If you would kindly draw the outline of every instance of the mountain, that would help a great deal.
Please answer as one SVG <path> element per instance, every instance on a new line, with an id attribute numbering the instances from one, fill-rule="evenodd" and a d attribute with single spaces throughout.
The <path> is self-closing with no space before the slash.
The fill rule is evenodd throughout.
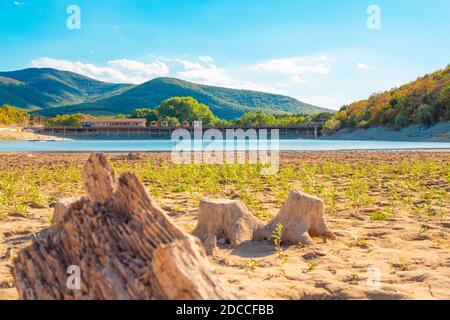
<path id="1" fill-rule="evenodd" d="M 7 103 L 25 109 L 43 109 L 98 100 L 122 93 L 122 92 L 135 86 L 127 84 L 112 84 L 99 81 L 82 76 L 75 73 L 46 68 L 41 69 L 35 68 L 6 72 L 0 72 L 0 105 Z"/>
<path id="2" fill-rule="evenodd" d="M 329 110 L 311 105 L 286 96 L 272 94 L 246 90 L 238 90 L 197 84 L 172 78 L 157 78 L 126 91 L 119 95 L 93 102 L 39 111 L 40 114 L 51 116 L 59 114 L 72 113 L 87 113 L 95 115 L 126 114 L 131 113 L 134 109 L 148 107 L 153 108 L 159 105 L 162 101 L 175 96 L 189 96 L 208 106 L 216 116 L 226 119 L 234 119 L 246 113 L 260 109 L 272 113 L 283 113 L 287 112 L 296 113 L 309 113 L 328 112 Z"/>
<path id="3" fill-rule="evenodd" d="M 374 126 L 389 126 L 397 128 L 401 128 L 416 124 L 423 125 L 430 125 L 440 122 L 450 121 L 450 64 L 447 67 L 430 74 L 418 78 L 414 81 L 396 88 L 380 93 L 375 94 L 367 99 L 356 102 L 344 107 L 329 120 L 325 126 L 326 131 L 332 133 L 347 128 L 366 128 Z"/>
<path id="4" fill-rule="evenodd" d="M 153 108 L 159 105 L 162 101 L 175 96 L 190 96 L 209 106 L 213 113 L 220 118 L 229 119 L 237 118 L 245 113 L 258 109 L 271 113 L 304 113 L 309 114 L 321 112 L 329 112 L 330 110 L 311 105 L 286 96 L 246 90 L 238 90 L 197 84 L 172 78 L 157 78 L 140 85 L 120 84 L 112 84 L 99 81 L 71 72 L 45 68 L 41 69 L 33 68 L 16 71 L 6 72 L 0 72 L 0 105 L 7 103 L 24 109 L 33 110 L 41 115 L 52 116 L 60 114 L 85 113 L 95 115 L 129 114 L 136 108 Z"/>

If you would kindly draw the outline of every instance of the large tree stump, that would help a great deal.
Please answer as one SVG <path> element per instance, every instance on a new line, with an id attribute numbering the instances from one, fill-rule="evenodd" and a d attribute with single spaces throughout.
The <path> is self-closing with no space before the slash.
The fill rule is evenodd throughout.
<path id="1" fill-rule="evenodd" d="M 144 187 L 132 173 L 123 174 L 117 182 L 112 171 L 103 155 L 94 154 L 89 159 L 85 167 L 84 175 L 87 197 L 74 203 L 56 220 L 46 235 L 35 239 L 30 246 L 22 250 L 13 263 L 13 274 L 20 299 L 215 299 L 226 299 L 235 297 L 226 286 L 214 274 L 199 240 L 181 231 L 171 223 L 164 212 L 148 195 Z M 68 289 L 68 266 L 79 266 L 81 289 Z"/>
<path id="2" fill-rule="evenodd" d="M 202 200 L 199 207 L 198 216 L 198 225 L 192 233 L 203 241 L 206 250 L 210 255 L 217 246 L 217 240 L 226 239 L 233 247 L 238 245 L 244 241 L 262 239 L 261 230 L 263 226 L 262 222 L 250 213 L 241 201 L 227 200 Z"/>
<path id="3" fill-rule="evenodd" d="M 325 239 L 334 237 L 329 230 L 324 215 L 324 206 L 323 201 L 315 197 L 304 194 L 298 191 L 292 191 L 277 216 L 264 227 L 263 234 L 266 239 L 270 239 L 274 230 L 279 223 L 283 226 L 281 239 L 284 243 L 295 244 L 302 244 L 309 245 L 314 243 L 311 237 L 321 237 Z"/>
<path id="4" fill-rule="evenodd" d="M 185 240 L 178 240 L 170 244 L 161 246 L 155 251 L 152 266 L 156 277 L 156 281 L 164 294 L 166 299 L 175 300 L 191 300 L 200 298 L 210 300 L 225 296 L 224 292 L 229 289 L 214 277 L 211 265 L 205 262 L 207 260 L 204 250 L 198 250 L 197 238 L 190 237 Z"/>

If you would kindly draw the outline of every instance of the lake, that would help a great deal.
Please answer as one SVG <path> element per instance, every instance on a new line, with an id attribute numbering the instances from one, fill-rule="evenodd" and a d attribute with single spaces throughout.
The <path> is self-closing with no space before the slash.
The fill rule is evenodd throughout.
<path id="1" fill-rule="evenodd" d="M 186 151 L 186 142 L 178 142 L 167 140 L 75 140 L 71 141 L 32 141 L 28 142 L 24 141 L 0 141 L 0 152 L 84 152 L 101 151 L 105 152 L 156 151 L 167 152 L 182 147 Z M 326 151 L 349 150 L 419 150 L 442 149 L 450 149 L 450 142 L 415 142 L 381 141 L 343 141 L 311 140 L 279 140 L 278 150 L 283 151 Z M 234 150 L 240 151 L 245 150 L 271 150 L 271 146 L 270 141 L 263 140 L 241 141 L 235 141 L 234 145 L 228 141 L 224 140 L 196 142 L 194 146 L 190 141 L 188 149 L 196 150 L 205 149 L 211 149 L 214 145 L 219 146 L 223 146 L 223 150 L 231 151 Z"/>

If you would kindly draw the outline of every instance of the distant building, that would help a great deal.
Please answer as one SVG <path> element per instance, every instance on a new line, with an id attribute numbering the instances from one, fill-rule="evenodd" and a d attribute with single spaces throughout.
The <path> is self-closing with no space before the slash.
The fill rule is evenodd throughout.
<path id="1" fill-rule="evenodd" d="M 87 128 L 113 128 L 134 127 L 132 128 L 139 127 L 145 127 L 148 120 L 139 118 L 140 119 L 118 118 L 115 119 L 82 119 L 81 121 L 82 127 Z"/>

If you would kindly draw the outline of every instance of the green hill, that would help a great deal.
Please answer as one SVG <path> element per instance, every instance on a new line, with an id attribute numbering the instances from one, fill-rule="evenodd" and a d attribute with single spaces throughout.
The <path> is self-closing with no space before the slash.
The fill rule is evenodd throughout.
<path id="1" fill-rule="evenodd" d="M 77 113 L 87 113 L 95 115 L 129 114 L 135 109 L 140 108 L 154 108 L 166 99 L 177 96 L 189 96 L 208 106 L 216 116 L 226 119 L 233 119 L 242 115 L 247 112 L 251 112 L 260 109 L 270 113 L 305 113 L 309 114 L 327 111 L 329 110 L 304 103 L 292 98 L 284 96 L 266 93 L 244 90 L 238 90 L 202 85 L 188 82 L 172 78 L 157 78 L 141 85 L 135 87 L 119 95 L 89 103 L 86 103 L 58 108 L 39 111 L 42 115 L 53 116 L 58 114 Z"/>
<path id="2" fill-rule="evenodd" d="M 42 115 L 51 116 L 62 114 L 85 113 L 96 115 L 130 114 L 134 110 L 138 108 L 154 108 L 166 99 L 177 96 L 190 96 L 202 103 L 208 105 L 216 116 L 226 119 L 234 119 L 248 112 L 253 112 L 258 109 L 270 113 L 303 113 L 308 114 L 331 111 L 327 109 L 317 107 L 286 96 L 246 90 L 239 90 L 196 84 L 172 78 L 157 78 L 137 86 L 128 84 L 112 84 L 99 81 L 71 72 L 63 71 L 47 68 L 32 68 L 17 71 L 5 72 L 0 72 L 0 105 L 5 104 L 13 105 L 23 109 L 32 110 Z"/>
<path id="3" fill-rule="evenodd" d="M 450 65 L 443 69 L 419 78 L 412 82 L 385 92 L 375 94 L 367 99 L 356 102 L 344 107 L 337 113 L 326 124 L 326 131 L 332 133 L 345 128 L 367 128 L 373 126 L 389 126 L 397 128 L 405 127 L 416 124 L 425 125 L 429 125 L 450 120 Z"/>
<path id="4" fill-rule="evenodd" d="M 112 96 L 120 93 L 133 87 L 132 85 L 124 84 L 112 84 L 99 81 L 82 76 L 75 73 L 46 68 L 42 69 L 34 68 L 16 71 L 6 72 L 0 72 L 0 105 L 5 104 L 13 105 L 25 109 L 43 109 L 90 101 L 94 101 Z"/>

